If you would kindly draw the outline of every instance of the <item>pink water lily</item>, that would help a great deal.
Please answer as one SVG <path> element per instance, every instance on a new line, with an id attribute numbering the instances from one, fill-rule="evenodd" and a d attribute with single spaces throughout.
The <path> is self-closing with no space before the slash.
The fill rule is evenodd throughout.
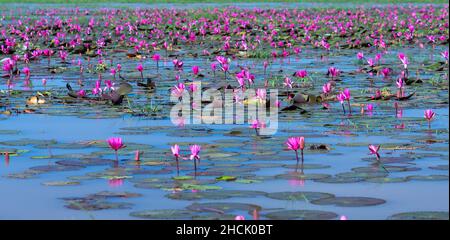
<path id="1" fill-rule="evenodd" d="M 194 161 L 194 165 L 195 173 L 196 175 L 197 169 L 197 160 L 200 160 L 200 158 L 199 154 L 201 150 L 201 146 L 197 145 L 193 145 L 189 147 L 191 152 L 190 159 Z"/>
<path id="2" fill-rule="evenodd" d="M 178 145 L 176 144 L 172 146 L 171 145 L 171 150 L 172 154 L 175 158 L 177 167 L 177 175 L 179 175 L 179 164 L 180 150 Z"/>
<path id="3" fill-rule="evenodd" d="M 109 147 L 115 151 L 116 163 L 115 163 L 117 167 L 118 159 L 118 150 L 119 150 L 126 147 L 123 143 L 122 140 L 122 138 L 118 137 L 112 137 L 108 139 L 107 140 L 108 145 L 109 143 Z"/>
<path id="4" fill-rule="evenodd" d="M 192 71 L 194 75 L 198 75 L 199 73 L 199 66 L 193 66 L 192 69 Z"/>
<path id="5" fill-rule="evenodd" d="M 435 116 L 435 112 L 433 110 L 429 109 L 427 109 L 426 111 L 425 109 L 424 116 L 427 121 L 428 121 L 429 129 L 431 128 L 431 122 L 434 118 Z"/>
<path id="6" fill-rule="evenodd" d="M 400 53 L 399 52 L 398 57 L 403 65 L 403 66 L 406 70 L 408 67 L 409 62 L 407 57 L 404 53 Z"/>
<path id="7" fill-rule="evenodd" d="M 304 161 L 303 155 L 303 151 L 305 146 L 305 141 L 304 137 L 289 137 L 285 144 L 287 145 L 288 149 L 295 151 L 297 163 L 299 162 L 298 153 L 299 148 L 301 150 L 302 160 L 302 165 Z"/>
<path id="8" fill-rule="evenodd" d="M 327 83 L 322 86 L 322 92 L 326 95 L 328 95 L 330 92 L 331 94 L 332 86 L 330 82 Z"/>
<path id="9" fill-rule="evenodd" d="M 376 155 L 378 161 L 380 159 L 380 155 L 379 152 L 381 145 L 377 146 L 373 145 L 369 145 L 368 147 L 371 155 L 374 155 L 372 154 Z"/>

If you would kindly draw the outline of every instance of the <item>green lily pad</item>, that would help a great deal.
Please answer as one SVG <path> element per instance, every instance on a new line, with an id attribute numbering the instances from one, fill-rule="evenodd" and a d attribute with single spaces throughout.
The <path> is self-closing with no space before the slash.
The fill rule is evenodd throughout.
<path id="1" fill-rule="evenodd" d="M 91 199 L 87 199 L 81 198 L 82 199 L 74 200 L 69 200 L 65 202 L 68 203 L 64 206 L 70 209 L 76 210 L 91 211 L 103 210 L 108 209 L 129 209 L 134 205 L 130 203 L 118 202 L 112 202 L 100 201 Z"/>
<path id="2" fill-rule="evenodd" d="M 43 185 L 48 186 L 69 186 L 80 185 L 80 182 L 74 181 L 48 181 L 50 182 L 46 182 L 42 183 Z"/>
<path id="3" fill-rule="evenodd" d="M 208 203 L 195 203 L 188 206 L 187 207 L 188 210 L 190 210 L 198 212 L 224 212 L 224 213 L 236 211 L 246 211 L 250 212 L 254 210 L 260 211 L 262 209 L 260 206 L 253 204 L 242 203 L 230 202 L 210 202 Z"/>
<path id="4" fill-rule="evenodd" d="M 378 183 L 393 183 L 406 182 L 410 179 L 402 177 L 401 177 L 382 177 L 378 178 L 370 178 L 366 179 L 367 182 Z"/>
<path id="5" fill-rule="evenodd" d="M 216 180 L 221 181 L 234 181 L 238 178 L 233 176 L 228 176 L 224 175 L 226 176 L 221 176 L 216 178 Z"/>
<path id="6" fill-rule="evenodd" d="M 130 216 L 140 218 L 159 220 L 170 219 L 170 220 L 183 219 L 192 219 L 192 217 L 194 213 L 192 211 L 176 209 L 159 209 L 157 210 L 148 210 L 132 212 L 131 211 Z"/>
<path id="7" fill-rule="evenodd" d="M 449 213 L 447 212 L 433 211 L 419 211 L 415 212 L 407 212 L 395 214 L 391 216 L 388 217 L 388 220 L 449 220 Z"/>
<path id="8" fill-rule="evenodd" d="M 265 217 L 269 219 L 278 220 L 330 220 L 335 219 L 339 216 L 336 213 L 324 211 L 312 210 L 285 210 L 283 211 L 272 212 L 270 213 L 264 214 Z"/>
<path id="9" fill-rule="evenodd" d="M 373 198 L 365 197 L 334 197 L 330 198 L 324 198 L 311 201 L 312 204 L 321 205 L 335 205 L 341 207 L 355 207 L 374 206 L 386 203 L 386 201 L 382 199 Z"/>
<path id="10" fill-rule="evenodd" d="M 365 179 L 379 177 L 385 177 L 389 174 L 386 172 L 379 171 L 375 172 L 348 172 L 340 173 L 336 174 L 336 177 L 347 178 L 363 178 Z"/>
<path id="11" fill-rule="evenodd" d="M 328 177 L 330 178 L 326 178 L 314 180 L 314 182 L 329 183 L 337 183 L 335 184 L 344 183 L 352 183 L 364 181 L 364 178 L 358 177 Z"/>
<path id="12" fill-rule="evenodd" d="M 438 181 L 447 180 L 449 179 L 448 175 L 430 175 L 426 176 L 420 175 L 416 175 L 412 176 L 408 176 L 407 179 L 412 180 L 429 181 Z"/>
<path id="13" fill-rule="evenodd" d="M 300 201 L 310 201 L 325 198 L 330 198 L 335 196 L 333 194 L 318 192 L 274 192 L 272 193 L 268 193 L 267 192 L 266 197 L 273 199 L 281 200 Z"/>
<path id="14" fill-rule="evenodd" d="M 275 176 L 276 179 L 284 179 L 289 180 L 293 179 L 304 180 L 315 180 L 319 179 L 328 178 L 332 176 L 328 174 L 304 174 L 296 173 L 297 174 L 288 173 L 286 174 L 282 174 L 278 175 Z"/>
<path id="15" fill-rule="evenodd" d="M 216 191 L 207 191 L 189 192 L 183 191 L 185 192 L 177 192 L 165 195 L 168 198 L 176 200 L 195 200 L 206 199 L 213 200 L 226 199 L 236 197 L 252 197 L 261 196 L 265 194 L 265 192 L 258 191 L 238 190 L 220 190 Z"/>

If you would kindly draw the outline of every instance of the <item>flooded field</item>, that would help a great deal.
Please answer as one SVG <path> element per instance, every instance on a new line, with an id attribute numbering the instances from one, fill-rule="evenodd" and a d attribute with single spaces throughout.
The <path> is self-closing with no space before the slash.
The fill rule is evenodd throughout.
<path id="1" fill-rule="evenodd" d="M 336 6 L 312 4 L 297 5 L 275 4 L 270 6 L 255 4 L 241 7 L 213 6 L 130 5 L 126 8 L 119 5 L 74 8 L 62 5 L 14 7 L 0 6 L 0 35 L 2 74 L 0 81 L 0 219 L 237 219 L 427 219 L 448 219 L 449 194 L 448 165 L 449 158 L 448 51 L 449 44 L 448 5 L 342 5 Z M 178 101 L 187 100 L 191 116 L 171 115 Z M 278 115 L 271 119 L 247 113 L 252 105 Z M 219 91 L 219 99 L 206 96 L 207 89 Z M 227 107 L 245 107 L 245 113 L 227 111 Z M 226 114 L 236 118 L 236 123 L 225 123 Z M 210 116 L 211 109 L 223 111 L 224 115 Z M 274 134 L 264 134 L 265 129 L 275 129 Z M 113 141 L 112 137 L 120 138 L 123 144 Z M 204 98 L 195 101 L 196 93 Z M 225 100 L 227 91 L 232 99 Z"/>

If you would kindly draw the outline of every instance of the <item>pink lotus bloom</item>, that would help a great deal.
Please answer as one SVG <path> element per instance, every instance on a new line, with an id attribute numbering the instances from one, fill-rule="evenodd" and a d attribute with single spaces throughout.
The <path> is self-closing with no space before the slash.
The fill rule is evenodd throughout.
<path id="1" fill-rule="evenodd" d="M 322 86 L 323 93 L 327 95 L 328 94 L 331 92 L 332 88 L 331 82 L 330 84 L 329 82 L 325 84 Z"/>
<path id="2" fill-rule="evenodd" d="M 86 95 L 86 91 L 82 89 L 78 91 L 77 94 L 78 97 L 85 97 Z"/>
<path id="3" fill-rule="evenodd" d="M 101 93 L 101 89 L 99 88 L 93 88 L 92 90 L 92 94 L 95 95 L 99 95 Z"/>
<path id="4" fill-rule="evenodd" d="M 217 56 L 216 59 L 221 65 L 227 64 L 228 62 L 226 58 L 222 56 Z"/>
<path id="5" fill-rule="evenodd" d="M 30 69 L 28 67 L 24 67 L 22 71 L 23 71 L 26 76 L 29 77 L 30 75 Z"/>
<path id="6" fill-rule="evenodd" d="M 212 70 L 212 71 L 216 71 L 216 63 L 214 62 L 212 62 L 210 66 Z"/>
<path id="7" fill-rule="evenodd" d="M 172 62 L 175 68 L 182 68 L 183 64 L 184 63 L 180 60 L 176 59 L 175 58 Z"/>
<path id="8" fill-rule="evenodd" d="M 266 70 L 269 64 L 269 62 L 267 60 L 263 62 L 263 68 L 264 68 L 264 70 Z M 448 53 L 448 52 L 447 52 Z M 447 55 L 448 55 L 448 54 Z"/>
<path id="9" fill-rule="evenodd" d="M 341 94 L 340 92 L 337 96 L 337 100 L 340 101 L 341 104 L 343 104 L 346 99 L 345 95 L 341 92 Z"/>
<path id="10" fill-rule="evenodd" d="M 111 68 L 110 73 L 111 75 L 115 76 L 116 74 L 117 73 L 115 68 Z"/>
<path id="11" fill-rule="evenodd" d="M 173 155 L 174 156 L 178 158 L 180 155 L 179 151 L 180 151 L 179 147 L 176 143 L 175 145 L 171 146 L 171 151 Z"/>
<path id="12" fill-rule="evenodd" d="M 110 90 L 115 90 L 114 86 L 115 84 L 110 80 L 106 80 L 104 81 L 106 86 L 105 89 L 105 90 L 109 89 Z"/>
<path id="13" fill-rule="evenodd" d="M 383 76 L 384 78 L 385 76 L 385 78 L 389 76 L 391 71 L 389 68 L 383 68 L 381 72 Z"/>
<path id="14" fill-rule="evenodd" d="M 328 75 L 332 76 L 330 77 L 335 77 L 339 76 L 340 72 L 340 70 L 334 67 L 330 67 L 328 70 Z"/>
<path id="15" fill-rule="evenodd" d="M 378 160 L 380 157 L 379 153 L 378 153 L 379 151 L 381 146 L 369 145 L 368 147 L 370 151 L 370 153 L 372 156 L 374 153 L 377 157 Z"/>
<path id="16" fill-rule="evenodd" d="M 200 154 L 201 146 L 197 145 L 192 145 L 191 147 L 190 145 L 191 154 L 190 158 L 191 160 L 196 159 L 200 159 L 199 152 Z"/>
<path id="17" fill-rule="evenodd" d="M 256 94 L 257 100 L 258 98 L 260 102 L 262 102 L 266 100 L 266 94 L 267 96 L 266 89 L 258 89 L 256 90 Z"/>
<path id="18" fill-rule="evenodd" d="M 448 51 L 444 51 L 440 53 L 443 58 L 448 61 L 449 57 L 449 52 Z"/>
<path id="19" fill-rule="evenodd" d="M 121 70 L 121 66 L 122 68 L 121 64 L 117 64 L 117 68 L 116 66 L 118 72 L 122 71 Z"/>
<path id="20" fill-rule="evenodd" d="M 194 75 L 198 75 L 199 71 L 199 66 L 193 66 L 192 69 Z"/>
<path id="21" fill-rule="evenodd" d="M 189 85 L 189 89 L 192 93 L 193 92 L 197 91 L 198 88 L 196 84 L 194 83 L 192 83 Z"/>
<path id="22" fill-rule="evenodd" d="M 152 57 L 153 60 L 158 62 L 160 59 L 160 55 L 158 54 L 154 54 Z"/>
<path id="23" fill-rule="evenodd" d="M 42 81 L 42 85 L 45 86 L 46 86 L 47 80 L 48 79 L 43 78 Z"/>
<path id="24" fill-rule="evenodd" d="M 344 215 L 340 217 L 340 220 L 348 220 L 346 216 L 345 217 Z"/>
<path id="25" fill-rule="evenodd" d="M 256 120 L 253 120 L 250 127 L 253 129 L 258 129 L 260 125 L 260 124 L 259 120 L 255 119 Z"/>
<path id="26" fill-rule="evenodd" d="M 138 71 L 142 73 L 143 71 L 143 67 L 141 63 L 140 62 L 136 68 Z"/>
<path id="27" fill-rule="evenodd" d="M 235 218 L 235 220 L 245 220 L 244 216 L 240 215 L 237 215 Z"/>
<path id="28" fill-rule="evenodd" d="M 360 60 L 364 58 L 364 53 L 362 52 L 358 52 L 357 54 L 357 58 Z"/>
<path id="29" fill-rule="evenodd" d="M 372 112 L 373 110 L 373 105 L 371 104 L 367 104 L 366 109 L 367 111 Z"/>
<path id="30" fill-rule="evenodd" d="M 367 59 L 367 63 L 368 63 L 370 67 L 373 67 L 375 64 L 374 60 L 372 58 L 368 58 L 370 59 Z"/>
<path id="31" fill-rule="evenodd" d="M 405 69 L 406 69 L 409 63 L 407 56 L 403 53 L 399 53 L 398 56 L 398 57 L 402 63 Z"/>
<path id="32" fill-rule="evenodd" d="M 296 151 L 300 149 L 300 137 L 290 137 L 286 142 L 287 147 L 291 150 Z"/>
<path id="33" fill-rule="evenodd" d="M 289 88 L 293 88 L 292 84 L 293 86 L 293 84 L 292 80 L 288 77 L 286 77 L 283 84 L 284 84 L 284 86 Z"/>
<path id="34" fill-rule="evenodd" d="M 431 121 L 435 116 L 435 113 L 432 111 L 434 110 L 428 109 L 426 110 L 425 111 L 424 116 L 427 121 Z"/>
<path id="35" fill-rule="evenodd" d="M 402 78 L 399 78 L 396 82 L 397 88 L 401 89 L 402 88 L 404 87 L 404 82 Z"/>
<path id="36" fill-rule="evenodd" d="M 95 88 L 100 88 L 100 85 L 103 83 L 99 80 L 98 80 L 96 81 L 95 82 Z"/>
<path id="37" fill-rule="evenodd" d="M 186 87 L 185 86 L 183 83 L 179 83 L 173 87 L 171 93 L 175 96 L 179 98 L 180 97 L 182 97 L 183 93 L 184 92 Z"/>
<path id="38" fill-rule="evenodd" d="M 351 94 L 349 89 L 347 87 L 345 90 L 344 88 L 343 94 L 345 98 L 345 100 L 350 100 L 351 98 Z"/>
<path id="39" fill-rule="evenodd" d="M 308 75 L 306 70 L 300 70 L 298 71 L 297 71 L 295 75 L 300 78 L 304 78 Z"/>
<path id="40" fill-rule="evenodd" d="M 108 145 L 109 143 L 110 148 L 116 151 L 118 151 L 120 149 L 125 147 L 125 146 L 122 141 L 122 138 L 118 137 L 112 137 L 108 139 L 107 138 Z"/>
<path id="41" fill-rule="evenodd" d="M 282 102 L 278 100 L 275 102 L 275 106 L 278 108 L 280 108 L 282 103 L 280 103 Z"/>
<path id="42" fill-rule="evenodd" d="M 227 72 L 229 69 L 229 65 L 228 64 L 224 64 L 221 66 L 222 70 L 222 71 Z"/>

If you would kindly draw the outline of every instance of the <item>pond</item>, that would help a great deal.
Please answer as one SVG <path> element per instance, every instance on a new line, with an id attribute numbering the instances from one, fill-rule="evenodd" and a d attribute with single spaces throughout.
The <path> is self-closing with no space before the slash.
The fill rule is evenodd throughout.
<path id="1" fill-rule="evenodd" d="M 448 116 L 448 5 L 424 5 L 342 6 L 346 11 L 327 5 L 277 5 L 271 10 L 255 4 L 242 8 L 219 6 L 216 10 L 193 6 L 189 9 L 167 5 L 140 5 L 82 8 L 54 5 L 47 9 L 34 5 L 20 10 L 1 7 L 1 35 L 3 75 L 0 81 L 0 189 L 0 219 L 233 219 L 237 216 L 255 219 L 448 219 L 449 193 L 448 168 L 449 153 Z M 192 93 L 192 82 L 197 84 L 194 92 L 205 94 L 205 88 L 219 87 L 240 90 L 265 89 L 267 93 L 240 99 L 232 94 L 231 105 L 242 106 L 258 105 L 269 98 L 269 92 L 277 92 L 277 104 L 271 106 L 277 113 L 276 119 L 256 124 L 255 130 L 251 121 L 233 124 L 205 124 L 211 117 L 204 108 L 201 124 L 190 124 L 185 118 L 173 119 L 171 114 L 177 99 L 170 96 L 182 85 L 185 93 Z M 304 136 L 303 162 L 296 160 L 296 151 L 287 148 L 287 138 Z M 119 136 L 126 147 L 114 152 L 105 140 Z M 201 146 L 198 160 L 191 158 L 189 147 L 195 144 Z M 275 134 L 262 135 L 264 128 L 277 122 Z M 178 165 L 170 147 L 176 144 L 181 148 Z M 341 102 L 337 99 L 346 89 L 352 94 Z M 124 97 L 114 105 L 110 98 L 114 93 Z M 380 146 L 377 154 L 370 154 L 369 145 Z M 435 114 L 427 120 L 423 115 L 428 108 Z M 181 67 L 174 67 L 174 59 L 184 62 Z M 212 101 L 199 101 L 202 108 Z M 417 21 L 408 22 L 412 14 Z"/>

